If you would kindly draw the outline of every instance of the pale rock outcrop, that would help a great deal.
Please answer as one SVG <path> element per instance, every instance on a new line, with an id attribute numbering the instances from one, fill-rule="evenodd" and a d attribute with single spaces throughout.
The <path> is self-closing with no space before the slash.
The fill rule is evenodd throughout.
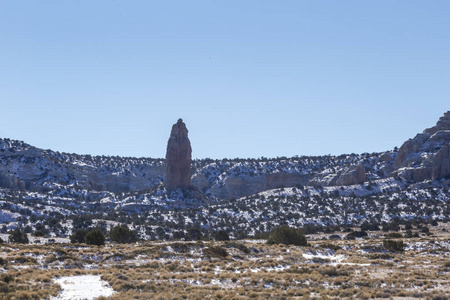
<path id="1" fill-rule="evenodd" d="M 352 166 L 344 170 L 337 179 L 335 185 L 348 185 L 359 184 L 363 183 L 366 179 L 366 175 L 364 165 L 362 163 L 355 166 Z"/>
<path id="2" fill-rule="evenodd" d="M 271 174 L 267 174 L 265 178 L 266 184 L 265 184 L 267 189 L 272 189 L 282 187 L 293 187 L 302 186 L 306 185 L 310 178 L 309 174 L 286 173 L 275 173 Z"/>
<path id="3" fill-rule="evenodd" d="M 191 153 L 192 151 L 190 142 L 188 136 L 188 131 L 184 122 L 180 119 L 173 125 L 167 147 L 166 158 L 166 173 L 165 186 L 168 192 L 180 187 L 189 187 L 191 184 L 191 176 L 190 172 L 191 164 Z"/>
<path id="4" fill-rule="evenodd" d="M 208 187 L 209 185 L 208 178 L 207 180 L 206 176 L 200 173 L 197 173 L 192 176 L 191 181 L 192 185 L 196 187 L 200 190 L 202 190 Z"/>
<path id="5" fill-rule="evenodd" d="M 394 165 L 395 169 L 394 175 L 399 176 L 411 181 L 418 182 L 426 180 L 432 180 L 444 178 L 450 176 L 450 111 L 448 111 L 440 119 L 435 126 L 427 129 L 422 133 L 417 135 L 412 139 L 407 140 L 400 148 Z"/>
<path id="6" fill-rule="evenodd" d="M 245 177 L 228 177 L 222 182 L 214 185 L 210 188 L 210 192 L 216 197 L 223 199 L 228 199 L 244 197 L 267 190 L 284 187 L 294 187 L 306 185 L 310 178 L 309 175 L 293 173 L 275 173 L 271 174 L 265 174 L 257 176 Z"/>
<path id="7" fill-rule="evenodd" d="M 316 175 L 313 179 L 308 182 L 308 185 L 317 186 L 334 186 L 349 185 L 360 184 L 366 181 L 366 175 L 365 168 L 363 163 L 359 163 L 359 164 L 343 168 L 336 173 L 320 173 Z"/>
<path id="8" fill-rule="evenodd" d="M 380 157 L 380 161 L 383 162 L 391 162 L 393 159 L 392 155 L 386 152 L 387 153 L 383 153 Z"/>

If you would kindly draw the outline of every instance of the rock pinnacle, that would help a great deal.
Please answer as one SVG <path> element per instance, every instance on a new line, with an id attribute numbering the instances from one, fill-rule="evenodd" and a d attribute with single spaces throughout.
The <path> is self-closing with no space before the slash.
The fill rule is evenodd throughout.
<path id="1" fill-rule="evenodd" d="M 191 154 L 192 150 L 188 136 L 188 131 L 185 124 L 181 118 L 173 125 L 168 142 L 166 156 L 166 173 L 165 186 L 168 192 L 180 187 L 187 187 L 191 185 L 191 176 L 190 172 L 191 164 Z"/>

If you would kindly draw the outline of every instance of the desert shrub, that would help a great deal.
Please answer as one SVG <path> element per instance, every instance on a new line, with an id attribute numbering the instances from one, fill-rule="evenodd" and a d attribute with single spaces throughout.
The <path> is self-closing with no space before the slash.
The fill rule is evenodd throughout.
<path id="1" fill-rule="evenodd" d="M 346 270 L 338 268 L 332 267 L 327 267 L 322 269 L 321 270 L 320 268 L 319 273 L 325 276 L 326 275 L 331 277 L 344 276 L 348 276 L 349 274 L 350 273 Z"/>
<path id="2" fill-rule="evenodd" d="M 387 239 L 383 241 L 383 246 L 388 250 L 394 252 L 403 252 L 406 245 L 402 242 L 404 241 L 399 241 Z"/>
<path id="3" fill-rule="evenodd" d="M 111 241 L 118 243 L 131 243 L 136 241 L 136 236 L 135 232 L 131 231 L 128 227 L 124 226 L 116 226 L 110 230 L 110 237 Z"/>
<path id="4" fill-rule="evenodd" d="M 203 252 L 206 257 L 216 257 L 223 258 L 227 256 L 228 256 L 228 252 L 223 248 L 219 246 L 212 246 L 203 249 Z"/>
<path id="5" fill-rule="evenodd" d="M 379 231 L 380 229 L 378 225 L 373 223 L 369 223 L 366 221 L 361 224 L 360 229 L 362 231 Z"/>
<path id="6" fill-rule="evenodd" d="M 203 235 L 200 229 L 193 227 L 195 228 L 190 228 L 187 233 L 186 240 L 197 240 L 197 241 L 202 239 L 203 237 Z"/>
<path id="7" fill-rule="evenodd" d="M 358 237 L 358 238 L 367 236 L 368 234 L 364 231 L 354 231 L 350 232 L 350 233 L 346 235 L 345 239 L 348 240 L 353 240 Z"/>
<path id="8" fill-rule="evenodd" d="M 434 296 L 430 299 L 433 300 L 450 300 L 448 299 L 450 298 L 445 295 L 438 295 Z"/>
<path id="9" fill-rule="evenodd" d="M 86 234 L 88 233 L 88 230 L 84 229 L 77 229 L 70 237 L 71 244 L 72 243 L 84 243 L 85 241 Z"/>
<path id="10" fill-rule="evenodd" d="M 181 253 L 185 253 L 189 252 L 191 247 L 194 244 L 190 243 L 186 243 L 174 242 L 176 243 L 172 243 L 171 246 L 175 252 Z"/>
<path id="11" fill-rule="evenodd" d="M 334 251 L 336 251 L 342 249 L 340 246 L 329 243 L 323 243 L 319 245 L 321 248 L 330 249 Z"/>
<path id="12" fill-rule="evenodd" d="M 388 233 L 385 237 L 386 238 L 401 238 L 403 237 L 401 233 L 397 232 L 392 232 Z"/>
<path id="13" fill-rule="evenodd" d="M 86 234 L 85 239 L 85 243 L 91 245 L 98 245 L 96 246 L 104 245 L 105 243 L 105 237 L 102 231 L 98 229 L 94 229 Z"/>
<path id="14" fill-rule="evenodd" d="M 9 292 L 8 284 L 4 282 L 0 282 L 0 295 L 3 295 Z"/>
<path id="15" fill-rule="evenodd" d="M 341 236 L 336 234 L 332 234 L 334 235 L 331 235 L 330 234 L 329 239 L 340 240 L 341 238 Z"/>
<path id="16" fill-rule="evenodd" d="M 226 247 L 229 248 L 233 247 L 240 250 L 241 251 L 247 254 L 249 254 L 251 251 L 248 247 L 243 244 L 234 242 L 230 242 L 225 244 Z"/>
<path id="17" fill-rule="evenodd" d="M 267 240 L 269 238 L 270 234 L 269 232 L 258 232 L 260 233 L 255 233 L 254 237 L 252 238 L 257 239 L 264 239 L 262 240 L 266 239 Z"/>
<path id="18" fill-rule="evenodd" d="M 39 237 L 44 237 L 45 235 L 46 234 L 42 231 L 38 230 L 34 232 L 34 236 Z"/>
<path id="19" fill-rule="evenodd" d="M 391 254 L 387 253 L 376 253 L 371 255 L 370 254 L 370 259 L 391 259 L 394 257 Z"/>
<path id="20" fill-rule="evenodd" d="M 9 283 L 13 281 L 14 280 L 13 276 L 7 274 L 3 274 L 1 277 L 1 280 L 6 283 Z"/>
<path id="21" fill-rule="evenodd" d="M 16 229 L 12 231 L 9 236 L 9 242 L 13 243 L 17 243 L 28 244 L 29 242 L 29 240 L 27 234 L 23 232 L 19 229 Z"/>
<path id="22" fill-rule="evenodd" d="M 226 241 L 230 240 L 229 236 L 227 232 L 223 230 L 219 230 L 219 231 L 215 233 L 214 237 L 216 241 Z"/>
<path id="23" fill-rule="evenodd" d="M 7 264 L 7 260 L 4 258 L 0 257 L 0 265 L 6 265 Z"/>
<path id="24" fill-rule="evenodd" d="M 289 245 L 306 246 L 307 242 L 306 238 L 301 229 L 297 229 L 290 227 L 284 224 L 283 226 L 275 228 L 267 240 L 267 244 L 284 244 Z"/>
<path id="25" fill-rule="evenodd" d="M 405 233 L 404 237 L 407 238 L 412 238 L 413 236 L 413 235 L 412 231 L 408 229 L 408 230 L 405 231 Z"/>
<path id="26" fill-rule="evenodd" d="M 426 226 L 425 226 L 421 228 L 421 232 L 425 233 L 429 233 L 430 231 L 428 227 Z"/>
<path id="27" fill-rule="evenodd" d="M 33 298 L 30 292 L 26 291 L 17 291 L 15 294 L 15 299 L 28 300 L 34 299 Z"/>

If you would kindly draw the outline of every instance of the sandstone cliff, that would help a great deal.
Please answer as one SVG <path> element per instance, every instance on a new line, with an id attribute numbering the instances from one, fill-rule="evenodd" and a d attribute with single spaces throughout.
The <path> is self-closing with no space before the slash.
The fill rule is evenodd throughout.
<path id="1" fill-rule="evenodd" d="M 400 148 L 394 165 L 396 170 L 392 175 L 397 175 L 411 181 L 418 182 L 426 180 L 432 180 L 444 178 L 450 176 L 450 111 L 447 111 L 439 120 L 435 126 L 427 129 L 422 133 L 417 135 L 412 139 L 407 140 Z"/>

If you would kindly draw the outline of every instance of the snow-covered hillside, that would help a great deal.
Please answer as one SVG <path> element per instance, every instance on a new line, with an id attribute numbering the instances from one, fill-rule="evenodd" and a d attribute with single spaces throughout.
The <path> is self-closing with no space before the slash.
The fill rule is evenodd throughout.
<path id="1" fill-rule="evenodd" d="M 197 229 L 205 233 L 222 229 L 237 237 L 268 231 L 280 224 L 289 224 L 293 226 L 316 226 L 353 225 L 365 222 L 380 224 L 394 220 L 426 219 L 446 219 L 450 215 L 449 204 L 449 180 L 443 179 L 417 183 L 398 177 L 391 177 L 398 151 L 330 156 L 312 156 L 248 159 L 194 160 L 192 166 L 193 188 L 181 189 L 169 193 L 164 189 L 165 160 L 159 159 L 79 155 L 39 149 L 22 142 L 0 138 L 0 220 L 3 231 L 19 226 L 29 232 L 41 232 L 45 235 L 67 237 L 77 228 L 96 227 L 106 228 L 118 223 L 127 224 L 139 232 L 142 238 L 159 238 L 182 237 L 188 235 L 190 230 Z M 362 179 L 357 172 L 358 168 L 364 172 Z M 338 185 L 342 181 L 358 183 Z"/>

